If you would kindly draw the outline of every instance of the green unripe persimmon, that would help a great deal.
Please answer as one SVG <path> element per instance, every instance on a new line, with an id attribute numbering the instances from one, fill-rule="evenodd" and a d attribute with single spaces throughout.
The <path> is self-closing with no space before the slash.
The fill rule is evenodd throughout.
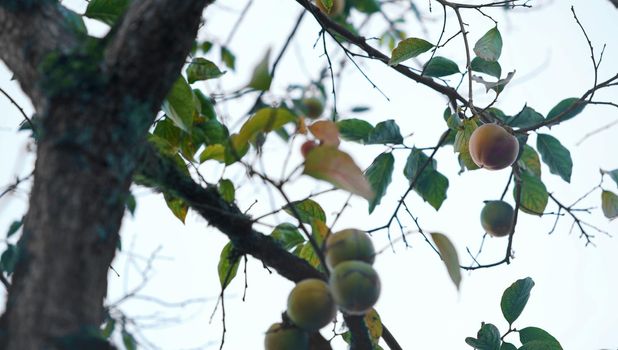
<path id="1" fill-rule="evenodd" d="M 295 327 L 285 327 L 279 323 L 275 323 L 270 327 L 266 333 L 264 342 L 265 350 L 309 350 L 309 335 L 304 331 Z"/>
<path id="2" fill-rule="evenodd" d="M 306 116 L 311 119 L 317 119 L 323 114 L 324 110 L 324 104 L 322 100 L 317 97 L 307 97 L 302 100 L 303 106 Z"/>
<path id="3" fill-rule="evenodd" d="M 501 237 L 506 236 L 510 233 L 512 226 L 514 214 L 514 210 L 511 205 L 503 201 L 486 201 L 481 213 L 481 224 L 485 231 L 491 235 L 497 237 Z"/>
<path id="4" fill-rule="evenodd" d="M 327 266 L 331 269 L 335 268 L 341 262 L 352 260 L 357 260 L 365 262 L 369 264 L 373 264 L 375 257 L 375 250 L 371 238 L 363 231 L 352 229 L 346 229 L 330 235 L 327 239 L 325 255 Z"/>
<path id="5" fill-rule="evenodd" d="M 307 279 L 298 283 L 289 294 L 287 304 L 287 315 L 294 324 L 300 328 L 309 332 L 315 332 L 327 325 L 334 319 L 337 309 L 332 295 L 327 284 L 323 281 L 319 279 Z"/>
<path id="6" fill-rule="evenodd" d="M 369 311 L 375 304 L 379 298 L 381 287 L 380 281 L 377 272 L 373 269 L 371 265 L 361 261 L 346 261 L 337 265 L 331 272 L 329 283 L 330 288 L 335 301 L 342 311 L 352 315 L 362 315 Z"/>

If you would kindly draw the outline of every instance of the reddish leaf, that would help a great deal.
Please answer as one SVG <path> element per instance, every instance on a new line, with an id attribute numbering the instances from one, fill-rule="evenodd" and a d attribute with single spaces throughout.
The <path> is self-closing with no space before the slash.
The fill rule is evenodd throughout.
<path id="1" fill-rule="evenodd" d="M 371 186 L 364 176 L 361 170 L 349 155 L 333 146 L 322 145 L 313 149 L 306 157 L 304 173 L 315 178 L 329 182 L 337 187 L 371 200 L 374 196 Z"/>

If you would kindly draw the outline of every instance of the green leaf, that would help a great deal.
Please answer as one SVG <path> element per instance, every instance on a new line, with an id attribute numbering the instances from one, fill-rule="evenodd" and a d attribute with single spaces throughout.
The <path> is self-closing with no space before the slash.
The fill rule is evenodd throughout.
<path id="1" fill-rule="evenodd" d="M 311 224 L 314 219 L 324 222 L 326 222 L 326 215 L 324 211 L 318 203 L 310 199 L 305 199 L 307 200 L 293 202 L 289 204 L 284 207 L 284 211 L 293 217 L 299 219 L 302 223 Z M 295 216 L 298 215 L 298 218 Z"/>
<path id="2" fill-rule="evenodd" d="M 501 301 L 501 308 L 503 315 L 508 322 L 512 325 L 515 320 L 519 317 L 527 303 L 530 295 L 531 290 L 535 285 L 533 280 L 529 277 L 516 281 L 504 291 Z"/>
<path id="3" fill-rule="evenodd" d="M 200 81 L 218 78 L 227 72 L 219 70 L 216 64 L 204 58 L 198 57 L 200 58 L 194 58 L 189 65 L 186 70 L 188 81 L 191 84 L 197 81 Z"/>
<path id="4" fill-rule="evenodd" d="M 200 164 L 208 160 L 215 160 L 219 162 L 224 162 L 225 156 L 225 147 L 220 144 L 208 145 L 200 155 L 199 158 Z"/>
<path id="5" fill-rule="evenodd" d="M 239 143 L 239 134 L 232 134 L 229 138 L 225 143 L 224 150 L 224 163 L 227 165 L 233 164 L 241 159 L 246 155 L 250 147 L 249 142 Z"/>
<path id="6" fill-rule="evenodd" d="M 493 116 L 495 118 L 501 121 L 502 122 L 507 123 L 507 122 L 509 118 L 503 111 L 499 109 L 494 107 L 491 107 L 487 109 L 487 112 Z"/>
<path id="7" fill-rule="evenodd" d="M 366 143 L 369 144 L 399 144 L 403 143 L 403 138 L 399 128 L 395 121 L 390 119 L 378 123 L 372 131 L 370 132 Z"/>
<path id="8" fill-rule="evenodd" d="M 456 135 L 454 143 L 454 148 L 456 152 L 469 152 L 469 140 L 473 132 L 477 129 L 478 125 L 474 119 L 464 119 L 461 123 L 459 130 Z"/>
<path id="9" fill-rule="evenodd" d="M 203 143 L 207 145 L 221 144 L 225 144 L 229 139 L 229 132 L 227 128 L 217 120 L 213 119 L 202 123 L 196 124 L 197 128 L 194 128 L 194 137 L 197 137 L 195 129 L 199 129 L 202 133 L 199 135 L 203 137 Z"/>
<path id="10" fill-rule="evenodd" d="M 101 331 L 101 336 L 106 339 L 108 339 L 112 334 L 115 328 L 116 322 L 116 320 L 112 318 L 108 318 L 105 324 L 105 325 Z"/>
<path id="11" fill-rule="evenodd" d="M 448 188 L 449 182 L 447 178 L 436 170 L 436 162 L 434 158 L 419 175 L 417 175 L 423 165 L 430 158 L 420 150 L 413 148 L 407 160 L 404 170 L 404 175 L 409 181 L 413 181 L 418 176 L 414 189 L 420 196 L 437 210 L 438 210 L 443 202 L 447 197 L 446 193 Z"/>
<path id="12" fill-rule="evenodd" d="M 557 119 L 561 122 L 571 119 L 577 115 L 582 112 L 585 107 L 586 103 L 582 101 L 578 98 L 567 98 L 558 103 L 555 107 L 553 107 L 547 115 L 546 119 L 551 121 Z"/>
<path id="13" fill-rule="evenodd" d="M 477 41 L 473 49 L 473 50 L 478 57 L 487 61 L 494 62 L 498 60 L 501 54 L 503 42 L 502 41 L 501 35 L 497 27 L 495 27 L 490 30 Z"/>
<path id="14" fill-rule="evenodd" d="M 17 232 L 22 227 L 23 223 L 23 217 L 22 219 L 14 221 L 9 227 L 8 231 L 6 235 L 6 238 L 8 238 Z"/>
<path id="15" fill-rule="evenodd" d="M 521 173 L 521 204 L 520 209 L 524 212 L 535 215 L 542 215 L 548 203 L 549 195 L 545 186 L 539 177 L 525 172 Z M 514 188 L 513 194 L 515 200 L 517 200 L 515 190 Z"/>
<path id="16" fill-rule="evenodd" d="M 447 191 L 449 184 L 448 178 L 436 170 L 433 170 L 428 173 L 423 175 L 419 180 L 414 188 L 415 191 L 428 203 L 438 211 L 444 201 L 447 197 Z"/>
<path id="17" fill-rule="evenodd" d="M 537 147 L 544 163 L 548 165 L 551 173 L 558 175 L 565 181 L 569 183 L 571 177 L 573 164 L 569 150 L 562 145 L 559 140 L 550 135 L 538 133 L 537 138 Z"/>
<path id="18" fill-rule="evenodd" d="M 166 203 L 168 207 L 177 218 L 184 224 L 189 207 L 183 200 L 170 194 L 164 193 L 164 198 Z"/>
<path id="19" fill-rule="evenodd" d="M 335 146 L 320 145 L 307 154 L 305 161 L 303 173 L 312 177 L 326 181 L 337 187 L 358 195 L 370 201 L 374 198 L 374 194 L 370 184 L 364 176 L 362 171 L 356 164 L 349 154 L 337 149 Z"/>
<path id="20" fill-rule="evenodd" d="M 451 241 L 444 235 L 440 233 L 431 233 L 432 238 L 435 244 L 446 267 L 450 277 L 454 284 L 459 289 L 461 281 L 461 274 L 457 251 Z"/>
<path id="21" fill-rule="evenodd" d="M 330 12 L 334 4 L 334 0 L 317 0 L 320 1 L 322 5 L 323 5 L 326 10 L 327 13 L 331 13 Z"/>
<path id="22" fill-rule="evenodd" d="M 380 11 L 380 5 L 378 1 L 376 0 L 348 0 L 352 7 L 356 8 L 358 11 L 369 14 L 375 13 Z"/>
<path id="23" fill-rule="evenodd" d="M 457 113 L 454 113 L 450 114 L 450 108 L 449 110 L 449 114 L 446 118 L 447 125 L 450 129 L 455 131 L 456 133 L 462 126 L 463 128 L 463 122 L 461 118 L 459 117 Z"/>
<path id="24" fill-rule="evenodd" d="M 500 350 L 517 350 L 517 347 L 514 345 L 510 343 L 505 342 L 501 345 Z"/>
<path id="25" fill-rule="evenodd" d="M 469 152 L 463 152 L 458 155 L 458 161 L 460 165 L 460 171 L 457 173 L 459 174 L 463 173 L 466 169 L 470 171 L 477 170 L 480 168 L 474 161 L 471 156 Z"/>
<path id="26" fill-rule="evenodd" d="M 193 116 L 195 111 L 194 98 L 192 90 L 184 77 L 180 76 L 178 80 L 174 83 L 163 104 L 162 108 L 166 115 L 181 129 L 190 134 L 193 121 Z"/>
<path id="27" fill-rule="evenodd" d="M 341 138 L 345 140 L 363 143 L 367 142 L 371 133 L 375 128 L 369 123 L 363 120 L 351 118 L 352 119 L 348 119 L 340 120 L 336 122 Z"/>
<path id="28" fill-rule="evenodd" d="M 288 123 L 297 120 L 296 116 L 287 109 L 283 108 L 262 108 L 244 123 L 233 143 L 237 149 L 241 149 L 248 144 L 250 140 L 254 139 L 257 134 L 263 132 L 269 132 L 279 128 Z"/>
<path id="29" fill-rule="evenodd" d="M 18 246 L 9 243 L 6 249 L 0 257 L 0 269 L 10 275 L 14 272 L 15 267 L 19 259 L 20 254 L 20 250 Z"/>
<path id="30" fill-rule="evenodd" d="M 240 261 L 240 256 L 233 246 L 232 242 L 228 242 L 221 251 L 220 255 L 220 259 L 218 265 L 218 273 L 221 286 L 222 290 L 223 290 L 228 286 L 235 276 L 236 276 Z"/>
<path id="31" fill-rule="evenodd" d="M 440 56 L 436 56 L 426 63 L 424 67 L 423 74 L 432 77 L 441 77 L 446 76 L 460 72 L 458 67 L 456 63 L 451 60 Z"/>
<path id="32" fill-rule="evenodd" d="M 390 60 L 388 63 L 390 66 L 394 66 L 402 62 L 415 57 L 431 49 L 434 45 L 423 39 L 417 38 L 408 38 L 398 43 L 397 47 L 393 51 Z"/>
<path id="33" fill-rule="evenodd" d="M 254 69 L 252 76 L 248 85 L 248 87 L 261 91 L 265 91 L 269 89 L 272 81 L 272 77 L 270 74 L 269 68 L 270 48 L 261 61 L 257 65 Z"/>
<path id="34" fill-rule="evenodd" d="M 227 67 L 233 70 L 235 70 L 235 65 L 236 57 L 227 47 L 223 46 L 221 48 L 221 59 Z"/>
<path id="35" fill-rule="evenodd" d="M 109 25 L 113 25 L 116 21 L 126 10 L 130 4 L 130 0 L 91 0 L 88 4 L 86 11 L 84 16 L 94 19 L 99 20 Z"/>
<path id="36" fill-rule="evenodd" d="M 492 324 L 488 323 L 484 323 L 481 327 L 477 334 L 477 338 L 468 337 L 465 340 L 466 343 L 471 346 L 478 350 L 500 350 L 500 343 L 501 343 L 499 330 Z"/>
<path id="37" fill-rule="evenodd" d="M 560 345 L 553 342 L 543 341 L 533 341 L 523 345 L 523 346 L 518 349 L 521 350 L 562 350 L 562 347 Z"/>
<path id="38" fill-rule="evenodd" d="M 512 127 L 516 127 L 523 128 L 531 127 L 538 124 L 543 122 L 544 118 L 542 114 L 539 113 L 531 107 L 525 106 L 519 113 L 508 120 L 507 124 Z"/>
<path id="39" fill-rule="evenodd" d="M 608 191 L 602 191 L 602 209 L 605 216 L 610 219 L 615 219 L 618 215 L 618 196 L 612 192 Z"/>
<path id="40" fill-rule="evenodd" d="M 129 192 L 125 200 L 125 206 L 127 210 L 132 214 L 130 215 L 134 215 L 136 207 L 136 200 L 133 194 Z"/>
<path id="41" fill-rule="evenodd" d="M 87 29 L 83 20 L 82 16 L 74 12 L 63 6 L 60 6 L 59 8 L 66 22 L 73 31 L 80 34 L 87 35 L 88 33 Z"/>
<path id="42" fill-rule="evenodd" d="M 362 106 L 356 106 L 350 109 L 352 110 L 349 110 L 353 113 L 361 113 L 366 112 L 372 109 L 368 106 L 364 106 L 360 105 Z"/>
<path id="43" fill-rule="evenodd" d="M 484 73 L 494 77 L 500 79 L 502 70 L 500 64 L 496 62 L 487 61 L 479 57 L 475 57 L 471 62 L 471 70 L 474 71 Z"/>
<path id="44" fill-rule="evenodd" d="M 199 103 L 200 114 L 209 120 L 216 120 L 216 113 L 212 99 L 206 96 L 201 90 L 197 89 L 192 90 Z"/>
<path id="45" fill-rule="evenodd" d="M 226 202 L 231 203 L 234 201 L 235 197 L 235 190 L 234 185 L 231 180 L 227 179 L 223 179 L 219 181 L 218 186 L 218 191 L 221 196 Z"/>
<path id="46" fill-rule="evenodd" d="M 472 134 L 476 129 L 478 127 L 476 121 L 473 119 L 467 119 L 462 121 L 461 125 L 458 129 L 453 146 L 455 151 L 460 153 L 460 159 L 465 167 L 469 170 L 475 170 L 480 168 L 475 164 L 470 155 L 469 150 L 469 140 Z"/>
<path id="47" fill-rule="evenodd" d="M 526 344 L 534 341 L 538 341 L 555 343 L 558 347 L 557 349 L 563 350 L 562 349 L 559 343 L 556 338 L 555 338 L 550 334 L 544 330 L 536 327 L 527 327 L 519 330 L 519 334 L 520 340 L 522 344 Z"/>
<path id="48" fill-rule="evenodd" d="M 394 168 L 394 156 L 390 153 L 383 153 L 375 158 L 373 162 L 365 172 L 365 176 L 369 182 L 375 194 L 374 198 L 369 203 L 369 213 L 372 213 L 376 206 L 379 205 L 382 198 L 386 192 L 388 186 L 391 182 Z"/>
<path id="49" fill-rule="evenodd" d="M 618 169 L 614 169 L 616 170 L 609 171 L 601 170 L 601 173 L 604 175 L 609 175 L 612 180 L 618 185 Z"/>
<path id="50" fill-rule="evenodd" d="M 539 156 L 537 152 L 529 145 L 525 144 L 521 153 L 520 159 L 518 160 L 518 164 L 522 169 L 535 176 L 541 178 L 541 165 Z"/>
<path id="51" fill-rule="evenodd" d="M 283 223 L 276 226 L 274 230 L 272 231 L 271 236 L 275 241 L 281 245 L 284 250 L 289 250 L 295 247 L 299 244 L 304 242 L 305 240 L 301 234 L 296 226 L 289 223 Z"/>
<path id="52" fill-rule="evenodd" d="M 161 141 L 165 147 L 165 150 L 172 154 L 177 153 L 180 146 L 181 141 L 182 137 L 182 132 L 180 128 L 178 128 L 172 120 L 168 118 L 166 118 L 157 122 L 152 134 L 158 138 L 158 141 Z"/>
<path id="53" fill-rule="evenodd" d="M 123 328 L 122 332 L 121 332 L 123 343 L 125 347 L 126 350 L 137 350 L 137 343 L 133 335 Z"/>
<path id="54" fill-rule="evenodd" d="M 201 51 L 205 54 L 209 52 L 212 48 L 215 45 L 210 41 L 206 40 L 206 41 L 201 42 L 198 46 Z"/>

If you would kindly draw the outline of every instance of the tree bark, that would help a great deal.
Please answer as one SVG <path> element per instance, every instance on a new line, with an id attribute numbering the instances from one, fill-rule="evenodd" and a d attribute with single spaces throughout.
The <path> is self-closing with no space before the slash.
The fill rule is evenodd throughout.
<path id="1" fill-rule="evenodd" d="M 30 349 L 91 348 L 97 341 L 89 338 L 89 332 L 99 327 L 103 317 L 103 302 L 107 289 L 107 272 L 114 255 L 128 191 L 146 134 L 169 88 L 178 75 L 197 33 L 203 8 L 212 1 L 143 0 L 134 2 L 108 39 L 98 41 L 71 33 L 63 19 L 60 6 L 55 1 L 23 2 L 33 5 L 6 5 L 0 1 L 0 56 L 13 72 L 37 109 L 40 119 L 33 187 L 19 247 L 19 256 L 2 321 L 3 334 L 1 349 Z"/>

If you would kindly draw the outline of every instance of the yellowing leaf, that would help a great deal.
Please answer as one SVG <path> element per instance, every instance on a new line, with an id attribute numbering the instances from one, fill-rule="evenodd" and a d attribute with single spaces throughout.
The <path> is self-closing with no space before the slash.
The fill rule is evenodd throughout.
<path id="1" fill-rule="evenodd" d="M 323 145 L 337 146 L 340 144 L 339 131 L 337 126 L 333 121 L 320 120 L 322 121 L 317 121 L 310 125 L 309 129 L 314 136 L 321 141 Z"/>
<path id="2" fill-rule="evenodd" d="M 451 279 L 458 289 L 460 285 L 461 279 L 461 275 L 457 251 L 449 239 L 445 235 L 438 233 L 432 233 L 431 235 L 433 240 L 439 251 L 443 261 L 447 268 L 449 275 Z"/>
<path id="3" fill-rule="evenodd" d="M 189 207 L 183 200 L 172 195 L 164 194 L 164 198 L 168 207 L 177 218 L 184 224 Z"/>
<path id="4" fill-rule="evenodd" d="M 296 116 L 286 109 L 282 108 L 262 108 L 255 113 L 251 118 L 244 123 L 239 132 L 237 137 L 234 140 L 234 146 L 238 149 L 243 149 L 244 146 L 260 132 L 268 132 L 279 128 L 289 122 L 296 120 Z"/>
<path id="5" fill-rule="evenodd" d="M 299 257 L 307 261 L 311 265 L 316 268 L 319 268 L 321 263 L 319 258 L 312 246 L 308 241 L 307 243 L 303 244 L 298 254 Z"/>
<path id="6" fill-rule="evenodd" d="M 362 171 L 348 154 L 332 146 L 323 145 L 313 149 L 307 156 L 305 164 L 304 174 L 329 182 L 337 187 L 358 195 L 370 200 L 375 196 L 370 184 L 364 176 Z"/>
<path id="7" fill-rule="evenodd" d="M 225 148 L 223 145 L 219 144 L 215 144 L 213 145 L 207 146 L 204 150 L 200 155 L 200 163 L 202 163 L 208 160 L 215 160 L 219 162 L 224 162 L 225 154 Z"/>
<path id="8" fill-rule="evenodd" d="M 376 343 L 382 335 L 383 329 L 380 317 L 376 310 L 372 308 L 365 316 L 364 319 L 367 327 L 369 331 L 370 336 L 374 343 Z"/>
<path id="9" fill-rule="evenodd" d="M 322 245 L 323 242 L 326 237 L 329 236 L 329 228 L 326 224 L 326 223 L 318 219 L 313 219 L 312 224 L 311 222 L 312 231 L 312 235 L 315 240 L 318 244 L 318 245 Z"/>

